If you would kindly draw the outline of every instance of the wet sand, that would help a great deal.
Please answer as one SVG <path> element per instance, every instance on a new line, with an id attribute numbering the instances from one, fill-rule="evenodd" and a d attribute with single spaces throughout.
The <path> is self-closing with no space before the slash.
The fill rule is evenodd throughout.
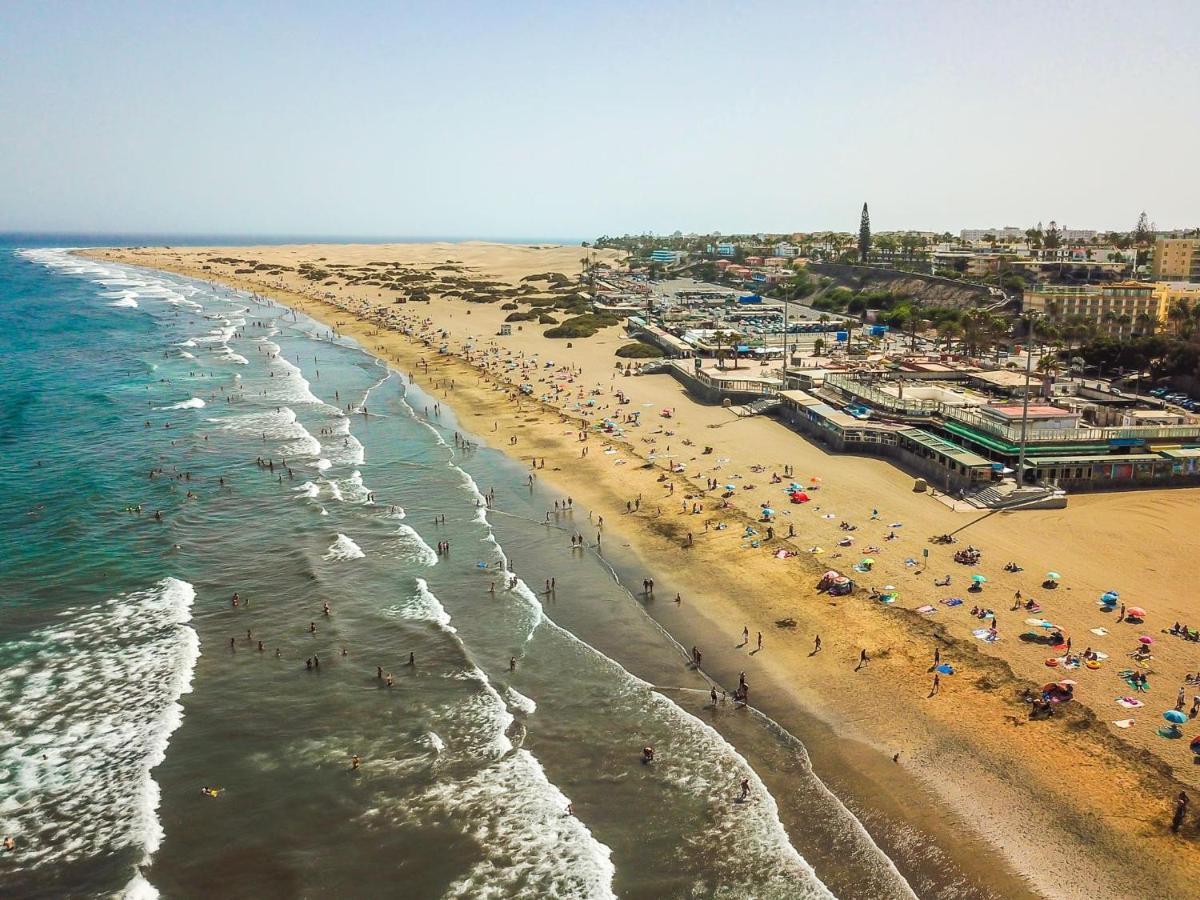
<path id="1" fill-rule="evenodd" d="M 500 379 L 532 380 L 539 395 L 547 388 L 537 377 L 494 367 L 483 374 L 454 355 L 439 355 L 421 341 L 357 317 L 358 310 L 372 316 L 370 290 L 349 288 L 326 301 L 312 295 L 329 290 L 285 275 L 237 274 L 235 265 L 208 263 L 209 251 L 117 251 L 107 258 L 169 270 L 270 294 L 345 332 L 447 398 L 479 435 L 518 457 L 546 459 L 537 476 L 605 517 L 605 544 L 624 543 L 662 579 L 651 611 L 683 645 L 704 642 L 705 669 L 731 687 L 743 669 L 753 687 L 751 702 L 805 738 L 817 769 L 837 791 L 877 800 L 881 817 L 905 811 L 916 828 L 938 833 L 954 857 L 980 857 L 973 841 L 985 841 L 1006 864 L 994 872 L 985 859 L 972 866 L 972 881 L 993 872 L 991 888 L 1004 897 L 1030 890 L 1054 896 L 1187 896 L 1187 873 L 1197 860 L 1191 821 L 1178 839 L 1167 832 L 1172 795 L 1200 784 L 1186 741 L 1165 739 L 1156 732 L 1186 672 L 1200 668 L 1200 648 L 1159 632 L 1187 615 L 1188 537 L 1200 523 L 1195 490 L 1072 497 L 1068 510 L 981 516 L 980 511 L 959 512 L 911 490 L 912 478 L 881 460 L 828 454 L 772 419 L 738 419 L 728 410 L 691 403 L 670 376 L 617 377 L 612 350 L 628 340 L 615 328 L 567 343 L 543 338 L 530 323 L 510 337 L 495 337 L 504 310 L 454 299 L 386 307 L 419 331 L 425 318 L 450 332 L 447 349 L 456 353 L 468 335 L 477 335 L 476 352 L 488 343 L 579 367 L 566 406 L 598 384 L 595 414 L 640 411 L 645 424 L 609 441 L 593 433 L 581 458 L 577 412 L 512 396 Z M 1066 705 L 1052 721 L 1030 722 L 1020 692 L 1064 676 L 1044 664 L 1050 650 L 1018 639 L 1030 613 L 1008 610 L 1017 588 L 1041 601 L 1043 613 L 1072 637 L 1075 651 L 1089 645 L 1110 655 L 1100 669 L 1073 671 L 1079 701 Z M 827 566 L 844 570 L 872 543 L 877 564 L 860 585 L 897 585 L 900 599 L 890 608 L 865 597 L 831 598 L 814 592 L 815 581 Z M 1131 692 L 1115 674 L 1142 633 L 1156 638 L 1150 691 L 1144 708 L 1127 713 L 1113 699 Z M 231 256 L 277 261 L 309 257 L 390 259 L 391 248 L 226 248 Z M 752 548 L 740 536 L 764 501 L 776 506 L 778 535 L 794 524 L 797 537 Z M 498 249 L 493 277 L 513 279 L 556 269 L 538 253 Z M 930 545 L 928 536 L 966 526 L 961 538 L 984 549 L 980 566 L 968 568 L 950 562 L 953 547 Z M 823 479 L 812 503 L 792 507 L 770 476 L 794 465 L 796 480 Z M 1144 624 L 1118 623 L 1095 602 L 1110 587 L 1150 612 Z M 978 603 L 995 609 L 1001 641 L 986 645 L 971 634 L 984 623 L 965 612 Z M 706 476 L 738 485 L 728 511 L 702 490 Z M 958 669 L 929 697 L 933 648 Z M 428 265 L 446 249 L 397 244 L 396 257 Z M 761 654 L 739 646 L 743 625 L 765 636 Z M 843 518 L 859 525 L 854 548 L 837 548 Z M 1065 576 L 1057 591 L 1042 591 L 1040 579 L 1051 567 Z M 841 740 L 819 740 L 803 718 L 814 717 Z M 990 579 L 981 596 L 964 592 L 976 570 Z M 687 464 L 686 472 L 661 482 L 667 458 Z M 680 511 L 686 494 L 706 507 L 699 516 Z M 472 264 L 487 268 L 487 245 L 473 245 Z M 630 405 L 616 407 L 611 391 L 620 388 L 632 397 Z M 954 849 L 954 830 L 966 829 L 975 836 Z M 904 564 L 930 550 L 928 569 Z M 582 255 L 579 248 L 561 248 L 556 262 Z M 641 494 L 641 511 L 626 514 L 625 502 Z M 934 589 L 933 578 L 952 574 L 951 588 Z M 1019 575 L 1002 572 L 1008 559 L 1026 567 Z M 966 599 L 954 609 L 937 602 L 949 595 Z M 727 529 L 703 531 L 708 518 L 726 523 Z M 928 618 L 912 611 L 927 602 L 937 610 Z M 1109 723 L 1130 717 L 1137 723 L 1124 731 Z M 773 552 L 785 546 L 799 555 L 777 560 Z M 677 409 L 670 420 L 657 417 L 661 408 Z M 855 672 L 863 648 L 871 661 Z M 810 656 L 817 633 L 824 649 Z M 652 449 L 658 465 L 644 467 Z"/>

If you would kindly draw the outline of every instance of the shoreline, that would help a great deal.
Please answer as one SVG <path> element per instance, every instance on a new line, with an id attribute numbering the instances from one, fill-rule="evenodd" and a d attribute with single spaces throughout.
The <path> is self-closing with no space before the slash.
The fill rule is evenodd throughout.
<path id="1" fill-rule="evenodd" d="M 728 546 L 744 523 L 753 520 L 744 510 L 728 510 L 722 516 L 737 524 L 726 535 L 705 535 L 695 548 L 683 547 L 684 530 L 668 513 L 626 515 L 609 472 L 602 474 L 594 457 L 580 460 L 575 436 L 565 439 L 562 428 L 572 416 L 551 405 L 519 399 L 514 406 L 493 373 L 482 374 L 459 356 L 442 355 L 430 343 L 377 325 L 339 306 L 243 277 L 225 276 L 183 265 L 153 265 L 121 254 L 97 256 L 140 267 L 160 269 L 270 296 L 353 338 L 368 352 L 403 371 L 433 397 L 440 379 L 464 380 L 447 394 L 463 423 L 489 444 L 526 463 L 530 455 L 548 460 L 539 475 L 613 523 L 636 565 L 661 573 L 664 597 L 678 590 L 688 599 L 676 609 L 667 600 L 643 604 L 674 641 L 736 646 L 744 620 L 767 635 L 767 655 L 752 658 L 707 650 L 705 668 L 725 685 L 739 666 L 747 670 L 754 687 L 753 703 L 807 745 L 814 769 L 839 797 L 878 802 L 886 817 L 901 811 L 908 818 L 924 822 L 957 864 L 960 856 L 966 872 L 991 873 L 1000 896 L 1030 896 L 1014 875 L 1057 897 L 1137 890 L 1171 897 L 1195 859 L 1195 847 L 1166 833 L 1161 792 L 1179 785 L 1166 770 L 1137 758 L 1085 713 L 1052 723 L 1023 723 L 1023 707 L 1001 695 L 1027 683 L 1005 663 L 914 613 L 891 610 L 854 596 L 836 605 L 811 587 L 823 566 L 803 555 L 779 562 L 796 578 L 786 591 L 771 564 L 746 564 L 747 557 Z M 973 672 L 976 691 L 947 685 L 944 694 L 956 697 L 958 705 L 919 702 L 924 691 L 913 687 L 914 675 L 923 687 L 929 651 L 936 644 Z M 662 493 L 661 468 L 641 468 L 647 460 L 630 440 L 600 439 L 628 462 L 619 484 L 653 497 Z M 1108 818 L 1118 812 L 1102 784 L 1127 799 L 1132 791 L 1155 791 L 1154 810 L 1141 819 Z M 1020 729 L 1053 728 L 1032 758 Z M 848 674 L 860 647 L 871 647 L 872 663 L 862 679 Z M 1115 869 L 1124 860 L 1115 851 L 1137 841 L 1142 864 Z M 980 847 L 1000 848 L 1011 863 L 1011 872 L 1000 872 Z M 998 840 L 964 841 L 951 817 L 958 817 L 974 834 L 1001 834 Z M 798 621 L 796 636 L 770 626 L 781 609 Z M 807 657 L 811 634 L 826 630 L 825 649 L 819 657 Z M 847 795 L 828 775 L 842 766 Z M 724 552 L 703 553 L 702 543 L 725 544 Z M 704 492 L 674 475 L 687 494 Z M 496 439 L 520 436 L 516 450 Z M 900 749 L 902 763 L 891 763 L 892 749 Z M 823 729 L 834 737 L 807 737 Z"/>

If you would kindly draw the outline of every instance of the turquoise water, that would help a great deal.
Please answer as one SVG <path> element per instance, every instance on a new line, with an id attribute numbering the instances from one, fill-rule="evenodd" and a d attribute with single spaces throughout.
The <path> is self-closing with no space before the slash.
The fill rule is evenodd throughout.
<path id="1" fill-rule="evenodd" d="M 0 829 L 18 843 L 0 862 L 2 893 L 23 896 L 307 896 L 331 889 L 352 896 L 461 897 L 735 897 L 912 896 L 894 866 L 801 765 L 780 803 L 705 712 L 708 689 L 594 553 L 571 549 L 570 533 L 591 533 L 581 508 L 543 518 L 553 501 L 494 450 L 463 448 L 453 411 L 318 324 L 263 299 L 175 276 L 83 260 L 64 251 L 0 248 L 0 363 L 7 395 L 0 407 L 0 510 L 7 522 L 0 562 Z M 648 743 L 657 749 L 654 765 L 641 766 L 638 752 Z M 781 766 L 794 765 L 797 751 L 779 742 Z M 751 800 L 736 802 L 741 779 L 750 779 Z M 650 687 L 671 684 L 672 700 Z"/>

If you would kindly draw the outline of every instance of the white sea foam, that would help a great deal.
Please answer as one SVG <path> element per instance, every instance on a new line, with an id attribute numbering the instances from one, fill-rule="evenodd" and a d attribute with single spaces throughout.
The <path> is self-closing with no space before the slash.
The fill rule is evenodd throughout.
<path id="1" fill-rule="evenodd" d="M 535 702 L 531 699 L 521 694 L 510 686 L 505 688 L 504 697 L 509 707 L 527 716 L 535 714 L 537 706 Z"/>
<path id="2" fill-rule="evenodd" d="M 28 639 L 0 647 L 0 723 L 0 781 L 7 782 L 2 792 L 7 798 L 0 812 L 0 829 L 19 837 L 12 861 L 19 866 L 64 865 L 131 847 L 140 848 L 144 865 L 159 846 L 163 832 L 157 816 L 159 790 L 150 773 L 163 759 L 169 738 L 182 720 L 181 696 L 191 690 L 192 673 L 199 654 L 199 639 L 189 624 L 195 592 L 189 583 L 169 577 L 151 588 L 84 608 L 66 610 L 60 623 L 32 633 Z"/>
<path id="3" fill-rule="evenodd" d="M 166 406 L 156 407 L 155 410 L 166 410 L 197 409 L 206 407 L 206 402 L 200 398 L 193 397 L 187 400 L 177 402 Z"/>
<path id="4" fill-rule="evenodd" d="M 138 301 L 130 296 L 110 302 L 109 307 L 126 308 L 138 308 L 139 306 Z"/>
<path id="5" fill-rule="evenodd" d="M 402 553 L 406 557 L 411 557 L 425 566 L 433 566 L 437 564 L 438 558 L 436 551 L 428 545 L 416 530 L 409 526 L 402 523 L 398 525 L 397 533 Z"/>
<path id="6" fill-rule="evenodd" d="M 402 601 L 385 608 L 381 611 L 387 616 L 419 621 L 433 622 L 452 634 L 457 630 L 450 625 L 451 618 L 437 597 L 433 593 L 424 579 L 416 578 L 417 590 Z"/>
<path id="7" fill-rule="evenodd" d="M 320 486 L 310 481 L 307 481 L 298 487 L 294 488 L 295 491 L 302 494 L 306 499 L 315 499 L 319 497 L 320 493 Z"/>
<path id="8" fill-rule="evenodd" d="M 194 354 L 184 350 L 180 350 L 180 355 L 182 358 L 191 359 L 195 358 Z"/>
<path id="9" fill-rule="evenodd" d="M 335 541 L 328 549 L 323 558 L 327 560 L 338 560 L 342 561 L 363 558 L 366 554 L 354 541 L 344 534 L 338 533 Z"/>
<path id="10" fill-rule="evenodd" d="M 441 753 L 445 748 L 445 742 L 434 732 L 431 731 L 426 733 L 425 737 L 426 741 L 435 753 Z"/>
<path id="11" fill-rule="evenodd" d="M 273 443 L 275 451 L 287 459 L 310 458 L 321 451 L 320 442 L 298 421 L 295 412 L 286 406 L 276 410 L 242 414 L 223 419 L 209 419 L 212 423 L 220 425 L 221 429 L 250 437 L 265 438 Z"/>

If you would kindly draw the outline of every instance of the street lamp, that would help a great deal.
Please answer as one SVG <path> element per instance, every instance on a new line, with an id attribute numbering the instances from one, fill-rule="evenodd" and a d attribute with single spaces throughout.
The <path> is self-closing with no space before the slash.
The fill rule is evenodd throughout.
<path id="1" fill-rule="evenodd" d="M 1035 315 L 1031 311 L 1027 316 L 1028 328 L 1026 342 L 1026 353 L 1027 361 L 1026 365 L 1021 426 L 1021 436 L 1017 469 L 1018 481 L 1018 489 L 1024 485 L 1024 473 L 1026 454 L 1027 431 L 1029 404 L 1029 392 L 1032 364 L 1032 351 Z"/>

